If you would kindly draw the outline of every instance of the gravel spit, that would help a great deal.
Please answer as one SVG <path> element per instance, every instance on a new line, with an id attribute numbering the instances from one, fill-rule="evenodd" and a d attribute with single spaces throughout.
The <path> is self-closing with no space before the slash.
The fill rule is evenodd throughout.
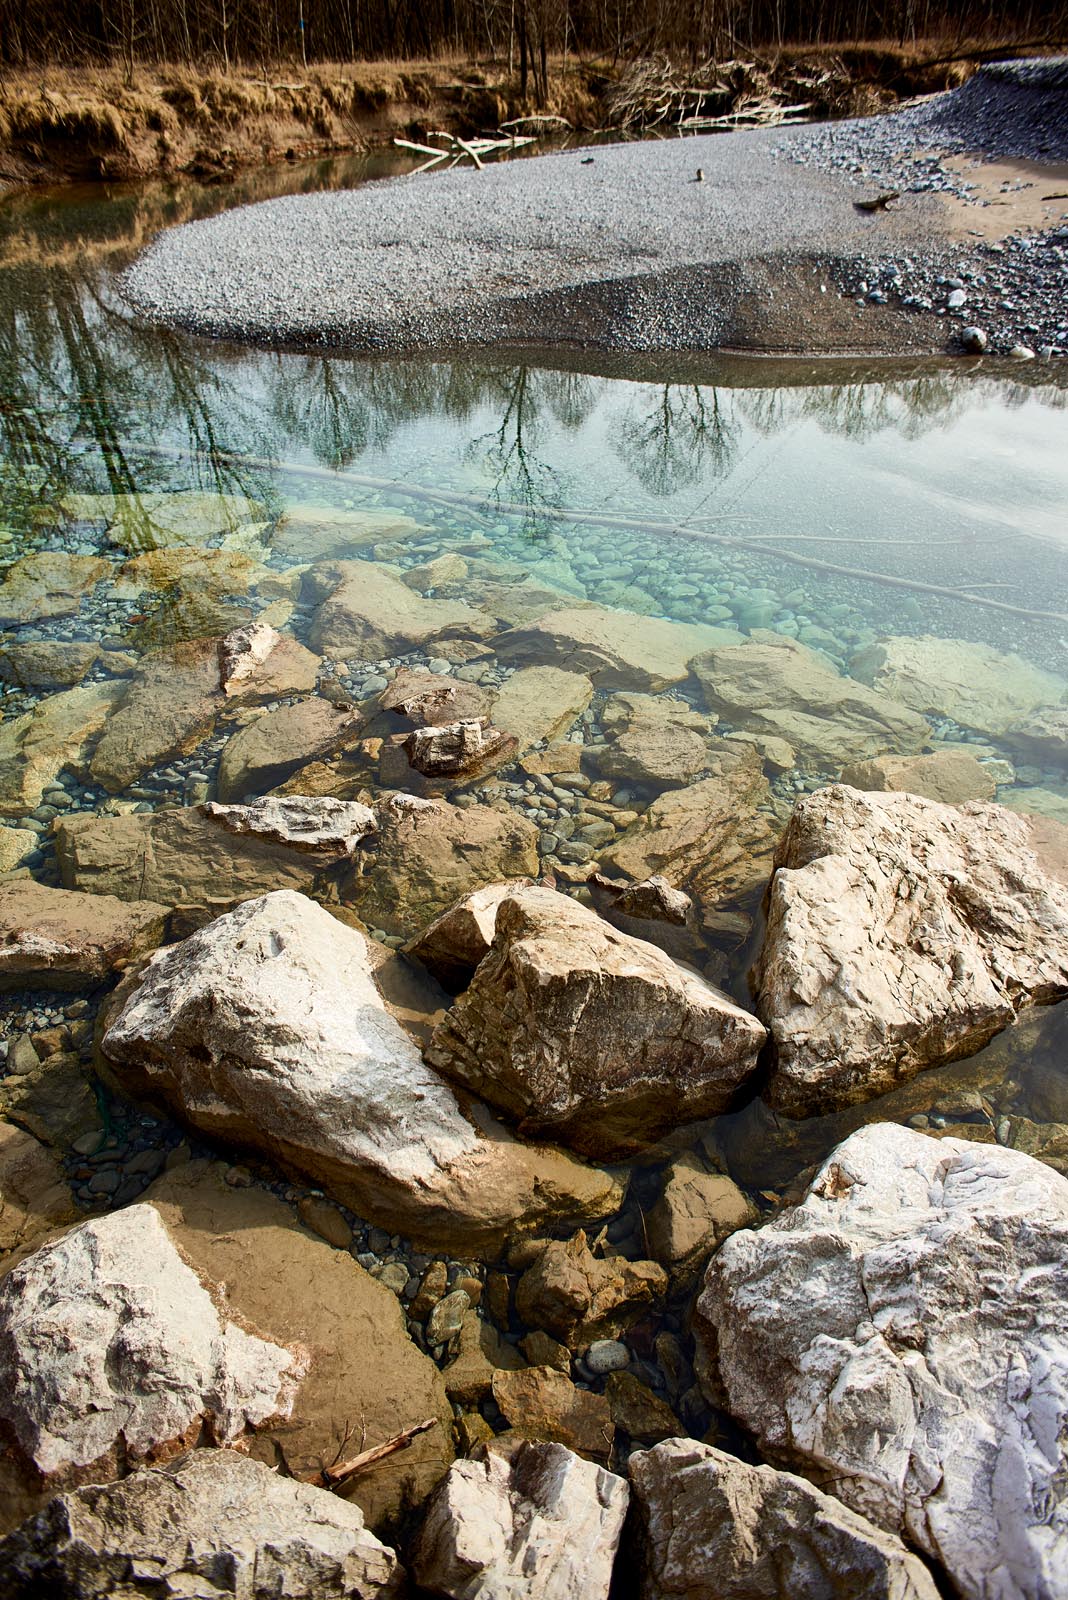
<path id="1" fill-rule="evenodd" d="M 401 177 L 354 190 L 285 197 L 167 231 L 125 273 L 122 291 L 140 313 L 197 333 L 268 346 L 394 351 L 527 342 L 632 351 L 751 349 L 890 352 L 959 349 L 964 328 L 981 324 L 993 353 L 1031 345 L 1041 355 L 1065 349 L 1068 228 L 982 246 L 954 239 L 943 194 L 969 199 L 967 185 L 941 159 L 962 151 L 1049 161 L 1068 158 L 1068 60 L 1000 64 L 982 70 L 961 88 L 884 117 L 822 126 L 594 147 L 485 169 Z M 855 201 L 883 189 L 899 189 L 901 200 L 875 214 L 858 210 Z"/>

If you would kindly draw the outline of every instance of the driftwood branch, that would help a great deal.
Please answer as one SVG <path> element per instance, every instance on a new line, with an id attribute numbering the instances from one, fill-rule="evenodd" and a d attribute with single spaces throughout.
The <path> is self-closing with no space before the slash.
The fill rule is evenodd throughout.
<path id="1" fill-rule="evenodd" d="M 404 1430 L 387 1441 L 365 1450 L 346 1460 L 324 1468 L 321 1472 L 306 1480 L 318 1486 L 337 1491 L 344 1487 L 351 1479 L 366 1472 L 383 1460 L 409 1448 L 416 1438 L 439 1426 L 439 1418 L 429 1418 Z"/>

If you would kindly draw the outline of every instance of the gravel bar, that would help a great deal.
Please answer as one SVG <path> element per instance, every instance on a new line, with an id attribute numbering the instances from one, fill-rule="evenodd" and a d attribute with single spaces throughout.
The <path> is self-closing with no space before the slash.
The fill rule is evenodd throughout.
<path id="1" fill-rule="evenodd" d="M 943 194 L 967 198 L 963 184 L 940 166 L 939 155 L 968 149 L 1054 160 L 1068 148 L 1068 63 L 1001 63 L 976 75 L 965 87 L 890 116 L 833 125 L 592 147 L 499 166 L 396 178 L 357 189 L 289 197 L 238 209 L 163 233 L 123 276 L 123 294 L 145 316 L 198 333 L 266 346 L 393 351 L 527 343 L 645 352 L 726 348 L 882 353 L 954 349 L 970 307 L 945 304 L 956 283 L 981 304 L 982 250 L 955 240 Z M 1011 288 L 1011 315 L 989 347 L 1009 351 L 1027 329 L 1042 338 L 1044 353 L 1056 353 L 1064 300 L 1064 234 L 1048 236 L 1055 254 L 1038 262 L 1026 248 Z M 904 191 L 891 208 L 867 213 L 854 204 L 886 185 Z"/>

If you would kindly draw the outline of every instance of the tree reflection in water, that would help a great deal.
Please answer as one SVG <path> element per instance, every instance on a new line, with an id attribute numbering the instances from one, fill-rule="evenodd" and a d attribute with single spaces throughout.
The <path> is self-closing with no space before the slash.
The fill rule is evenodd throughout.
<path id="1" fill-rule="evenodd" d="M 849 439 L 865 439 L 888 429 L 909 440 L 948 423 L 994 380 L 939 368 L 873 379 L 853 371 L 833 381 L 811 366 L 800 383 L 777 382 L 782 368 L 733 372 L 730 382 L 644 382 L 618 383 L 622 368 L 601 377 L 500 354 L 449 359 L 380 359 L 235 350 L 145 325 L 116 293 L 112 271 L 161 224 L 221 207 L 218 192 L 168 190 L 158 185 L 112 198 L 8 201 L 0 216 L 0 517 L 23 537 L 30 537 L 36 508 L 74 489 L 130 495 L 173 486 L 243 494 L 278 505 L 277 478 L 262 462 L 306 461 L 334 471 L 350 469 L 369 453 L 383 454 L 402 428 L 437 417 L 471 433 L 455 450 L 487 502 L 521 506 L 525 530 L 538 535 L 540 510 L 597 500 L 596 479 L 565 476 L 554 441 L 602 416 L 609 436 L 592 447 L 612 450 L 634 499 L 667 500 L 688 488 L 709 488 L 731 476 L 745 433 L 770 436 L 806 421 Z M 999 399 L 1021 404 L 1037 393 L 1046 405 L 1065 405 L 1065 389 L 1032 382 L 996 383 Z M 325 171 L 286 177 L 293 188 L 330 178 Z M 155 540 L 147 513 L 136 540 L 148 548 Z M 259 198 L 252 180 L 239 198 Z"/>

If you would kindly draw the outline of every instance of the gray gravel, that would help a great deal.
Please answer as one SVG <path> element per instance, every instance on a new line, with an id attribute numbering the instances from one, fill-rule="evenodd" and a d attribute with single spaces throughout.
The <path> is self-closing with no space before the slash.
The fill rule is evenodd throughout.
<path id="1" fill-rule="evenodd" d="M 404 177 L 348 191 L 290 197 L 237 210 L 164 233 L 124 276 L 123 291 L 139 312 L 196 332 L 264 345 L 394 350 L 528 342 L 638 351 L 755 348 L 930 350 L 953 348 L 965 319 L 935 322 L 956 280 L 972 288 L 983 275 L 983 253 L 951 244 L 939 193 L 957 183 L 941 168 L 938 154 L 968 148 L 1054 159 L 1068 150 L 1068 65 L 1006 64 L 979 74 L 961 89 L 890 117 L 804 129 L 786 139 L 781 130 L 599 147 L 487 168 Z M 990 349 L 1005 350 L 1029 337 L 1045 352 L 1058 351 L 1064 293 L 1063 240 L 1055 238 L 1039 272 L 1029 243 L 996 275 L 1012 310 L 992 332 Z M 858 185 L 906 190 L 899 204 L 874 216 L 857 210 Z M 965 320 L 974 323 L 983 298 L 973 292 Z"/>

